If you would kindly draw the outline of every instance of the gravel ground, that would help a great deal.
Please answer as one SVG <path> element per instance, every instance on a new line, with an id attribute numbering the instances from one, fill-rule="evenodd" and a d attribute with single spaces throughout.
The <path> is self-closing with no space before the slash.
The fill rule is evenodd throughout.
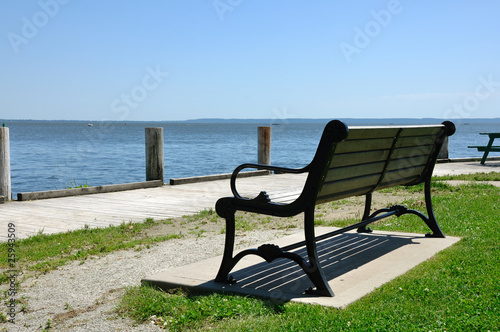
<path id="1" fill-rule="evenodd" d="M 137 325 L 133 320 L 121 317 L 114 312 L 125 287 L 139 285 L 142 278 L 164 270 L 185 265 L 222 254 L 223 250 L 224 235 L 213 235 L 205 237 L 171 240 L 159 244 L 149 249 L 120 251 L 98 258 L 88 259 L 83 262 L 74 262 L 44 275 L 22 281 L 21 289 L 15 298 L 22 299 L 26 307 L 26 312 L 16 314 L 15 324 L 9 323 L 0 324 L 0 330 L 11 331 L 29 331 L 44 330 L 50 319 L 50 326 L 52 331 L 160 331 L 158 327 L 148 324 Z M 285 231 L 270 230 L 248 232 L 245 236 L 240 238 L 239 247 L 257 244 L 285 235 Z"/>

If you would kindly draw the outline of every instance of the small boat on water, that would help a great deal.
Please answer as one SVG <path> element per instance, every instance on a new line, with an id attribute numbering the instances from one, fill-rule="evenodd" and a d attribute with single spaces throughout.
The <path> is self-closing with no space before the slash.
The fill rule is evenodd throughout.
<path id="1" fill-rule="evenodd" d="M 89 127 L 94 125 L 90 123 L 86 125 L 89 126 Z"/>

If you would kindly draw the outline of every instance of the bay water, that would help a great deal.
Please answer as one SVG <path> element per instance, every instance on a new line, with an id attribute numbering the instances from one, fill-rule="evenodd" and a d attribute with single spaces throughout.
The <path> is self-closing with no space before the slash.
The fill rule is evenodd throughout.
<path id="1" fill-rule="evenodd" d="M 206 120 L 179 122 L 105 122 L 57 121 L 3 120 L 9 128 L 10 137 L 12 191 L 15 199 L 17 193 L 61 189 L 83 185 L 93 186 L 145 181 L 145 127 L 164 127 L 165 179 L 198 176 L 232 172 L 241 163 L 257 163 L 257 127 L 262 126 L 272 126 L 271 164 L 286 167 L 301 167 L 307 165 L 312 159 L 323 129 L 328 120 L 252 120 L 246 121 Z M 449 158 L 481 157 L 482 153 L 466 147 L 470 145 L 486 145 L 488 137 L 479 132 L 500 132 L 500 119 L 468 119 L 454 122 L 458 130 L 449 140 Z M 399 119 L 389 119 L 367 120 L 345 119 L 347 125 L 375 125 L 439 123 L 443 120 Z"/>

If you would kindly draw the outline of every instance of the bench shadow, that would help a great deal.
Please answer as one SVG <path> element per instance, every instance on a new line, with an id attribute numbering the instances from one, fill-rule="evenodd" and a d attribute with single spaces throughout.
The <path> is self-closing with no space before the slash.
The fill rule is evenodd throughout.
<path id="1" fill-rule="evenodd" d="M 414 244 L 411 237 L 404 237 L 382 234 L 369 234 L 345 233 L 322 241 L 317 244 L 318 255 L 326 278 L 329 282 L 341 276 L 404 246 Z M 293 261 L 284 258 L 280 258 L 270 263 L 264 262 L 238 269 L 238 264 L 231 274 L 237 281 L 238 293 L 252 290 L 256 290 L 261 294 L 269 293 L 269 297 L 277 299 L 284 293 L 294 296 L 300 297 L 306 289 L 314 286 L 302 269 Z M 306 249 L 302 248 L 294 251 L 303 257 L 307 257 Z"/>

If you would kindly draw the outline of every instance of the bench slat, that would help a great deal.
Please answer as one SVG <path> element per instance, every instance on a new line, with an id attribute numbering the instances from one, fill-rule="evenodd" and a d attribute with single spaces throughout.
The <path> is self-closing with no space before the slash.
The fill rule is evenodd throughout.
<path id="1" fill-rule="evenodd" d="M 411 157 L 415 157 L 419 156 L 426 155 L 428 156 L 431 152 L 434 146 L 430 145 L 425 145 L 423 146 L 414 147 L 410 147 L 396 148 L 393 153 L 392 158 L 393 159 L 398 159 Z"/>
<path id="2" fill-rule="evenodd" d="M 380 174 L 373 174 L 369 175 L 357 177 L 325 183 L 323 185 L 317 196 L 317 199 L 320 200 L 330 197 L 330 200 L 340 199 L 335 197 L 336 194 L 341 193 L 348 191 L 353 191 L 358 192 L 358 190 L 361 190 L 360 194 L 366 193 L 374 188 L 377 184 L 380 178 Z"/>
<path id="3" fill-rule="evenodd" d="M 391 128 L 387 127 L 357 127 L 359 128 L 354 127 L 350 127 L 346 141 L 351 140 L 373 139 L 382 138 L 395 138 L 401 128 L 398 127 Z"/>
<path id="4" fill-rule="evenodd" d="M 347 140 L 338 144 L 335 150 L 336 154 L 348 153 L 357 152 L 370 151 L 384 149 L 391 149 L 394 139 L 392 138 L 379 138 L 377 139 L 373 139 L 351 140 Z"/>
<path id="5" fill-rule="evenodd" d="M 373 174 L 380 174 L 383 170 L 385 163 L 383 160 L 382 162 L 378 162 L 366 164 L 361 164 L 353 166 L 334 168 L 329 169 L 325 177 L 325 182 L 332 182 L 337 180 L 344 179 L 351 177 L 361 176 Z"/>
<path id="6" fill-rule="evenodd" d="M 335 200 L 339 200 L 345 198 L 364 195 L 370 192 L 373 189 L 370 187 L 360 187 L 362 188 L 358 188 L 350 189 L 346 191 L 342 192 L 338 192 L 327 195 L 327 194 L 320 196 L 318 196 L 316 200 L 316 204 L 320 204 L 330 202 Z"/>
<path id="7" fill-rule="evenodd" d="M 332 168 L 363 164 L 385 161 L 389 157 L 390 150 L 377 150 L 375 151 L 358 152 L 352 153 L 336 154 L 332 159 L 330 166 Z"/>
<path id="8" fill-rule="evenodd" d="M 400 129 L 404 129 L 400 137 L 411 136 L 435 135 L 442 130 L 442 125 L 434 125 L 414 126 L 410 125 L 408 126 L 384 126 L 378 127 L 374 126 L 360 127 L 352 126 L 354 127 L 349 127 L 349 132 L 346 140 L 357 139 L 364 139 L 383 138 L 396 137 Z"/>
<path id="9" fill-rule="evenodd" d="M 431 136 L 425 135 L 427 136 L 419 136 L 403 137 L 399 138 L 398 143 L 397 141 L 396 147 L 400 148 L 403 147 L 416 147 L 424 145 L 433 145 L 435 141 L 436 137 L 435 136 Z"/>
<path id="10" fill-rule="evenodd" d="M 440 126 L 419 126 L 415 127 L 409 126 L 403 126 L 403 131 L 400 136 L 401 137 L 416 136 L 425 136 L 429 135 L 431 136 L 435 136 L 441 131 L 442 127 Z"/>
<path id="11" fill-rule="evenodd" d="M 387 185 L 395 182 L 399 182 L 402 184 L 410 183 L 417 179 L 423 172 L 425 168 L 425 165 L 421 165 L 423 166 L 412 167 L 400 169 L 392 171 L 388 171 L 385 175 L 383 180 L 378 188 L 379 190 Z"/>
<path id="12" fill-rule="evenodd" d="M 397 169 L 404 168 L 423 166 L 427 164 L 428 160 L 428 156 L 426 155 L 422 155 L 420 156 L 414 156 L 406 158 L 396 159 L 391 160 L 387 167 L 387 171 L 392 171 Z"/>
<path id="13" fill-rule="evenodd" d="M 401 185 L 405 185 L 414 181 L 419 177 L 407 177 L 409 178 L 404 178 L 392 181 L 389 181 L 385 182 L 378 187 L 379 191 L 381 189 L 388 188 Z"/>

